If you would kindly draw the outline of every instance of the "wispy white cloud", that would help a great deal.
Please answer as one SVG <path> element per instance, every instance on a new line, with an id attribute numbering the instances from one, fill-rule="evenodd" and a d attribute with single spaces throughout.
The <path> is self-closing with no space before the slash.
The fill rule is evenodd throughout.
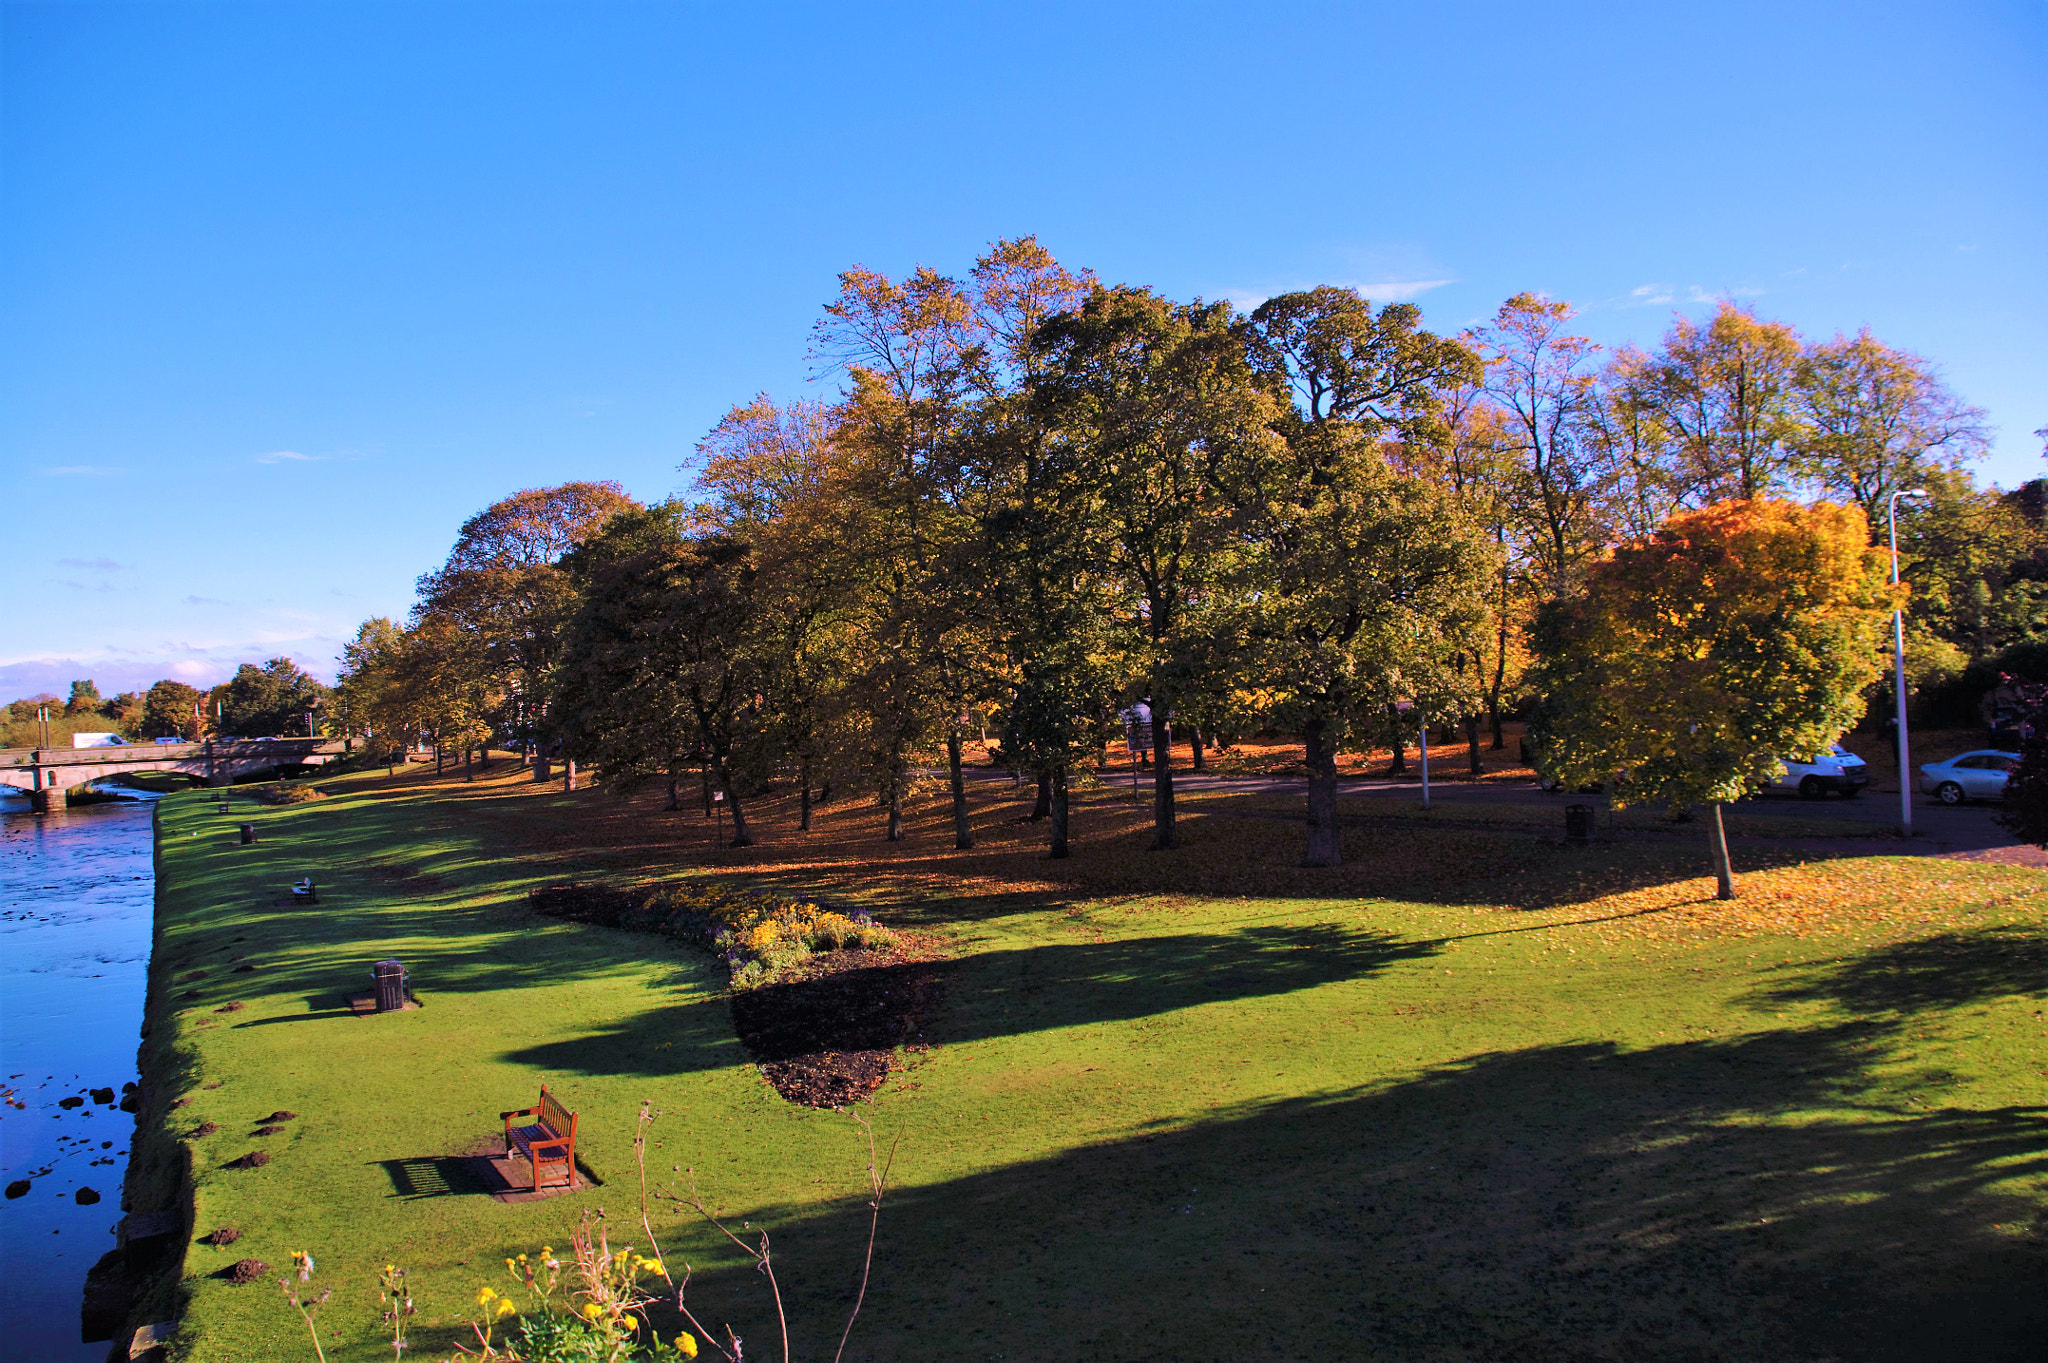
<path id="1" fill-rule="evenodd" d="M 1631 289 L 1627 306 L 1639 306 L 1670 304 L 1674 299 L 1672 286 L 1665 284 L 1644 284 Z"/>
<path id="2" fill-rule="evenodd" d="M 41 470 L 43 475 L 57 477 L 110 477 L 126 472 L 124 468 L 113 466 L 81 465 L 67 465 L 47 467 Z"/>
<path id="3" fill-rule="evenodd" d="M 275 464 L 283 462 L 318 462 L 328 457 L 323 455 L 311 455 L 295 451 L 285 450 L 256 455 L 253 461 L 259 464 Z"/>
<path id="4" fill-rule="evenodd" d="M 58 560 L 60 566 L 103 572 L 120 571 L 127 570 L 130 566 L 103 557 L 95 559 L 66 558 Z"/>

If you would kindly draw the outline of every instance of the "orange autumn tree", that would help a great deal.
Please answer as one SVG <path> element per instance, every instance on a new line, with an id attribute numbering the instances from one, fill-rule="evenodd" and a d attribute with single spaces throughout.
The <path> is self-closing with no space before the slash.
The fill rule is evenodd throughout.
<path id="1" fill-rule="evenodd" d="M 1879 674 L 1884 626 L 1893 601 L 1882 553 L 1870 547 L 1865 515 L 1855 507 L 1751 499 L 1674 515 L 1650 536 L 1621 547 L 1591 567 L 1582 596 L 1549 607 L 1539 627 L 1540 666 L 1534 679 L 1542 699 L 1534 727 L 1543 773 L 1571 787 L 1607 781 L 1616 806 L 1662 800 L 1680 808 L 1707 803 L 1720 899 L 1734 896 L 1720 807 L 1782 771 L 1780 756 L 1818 751 L 1848 728 L 1862 709 L 1861 691 Z"/>

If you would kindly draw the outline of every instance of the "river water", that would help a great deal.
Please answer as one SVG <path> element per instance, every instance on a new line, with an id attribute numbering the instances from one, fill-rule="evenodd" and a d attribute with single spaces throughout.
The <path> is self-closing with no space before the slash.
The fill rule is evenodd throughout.
<path id="1" fill-rule="evenodd" d="M 45 815 L 0 811 L 0 1089 L 0 1180 L 11 1188 L 0 1208 L 0 1358 L 101 1363 L 109 1345 L 80 1343 L 80 1299 L 86 1272 L 113 1245 L 133 1118 L 115 1106 L 94 1102 L 90 1089 L 114 1089 L 135 1081 L 153 919 L 152 801 L 80 806 Z M 80 1203 L 81 1188 L 98 1193 L 98 1202 Z M 29 1191 L 16 1197 L 12 1186 L 26 1178 Z"/>

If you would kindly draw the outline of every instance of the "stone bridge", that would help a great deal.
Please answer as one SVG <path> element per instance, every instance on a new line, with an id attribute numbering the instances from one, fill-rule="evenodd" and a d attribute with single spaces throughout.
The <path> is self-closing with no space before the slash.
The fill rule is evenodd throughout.
<path id="1" fill-rule="evenodd" d="M 57 794 L 102 778 L 123 773 L 156 771 L 179 773 L 197 778 L 209 786 L 226 786 L 238 777 L 273 772 L 282 767 L 326 764 L 343 754 L 344 744 L 341 739 L 294 738 L 263 738 L 172 744 L 131 744 L 96 748 L 0 750 L 0 783 L 27 792 L 36 810 L 47 810 Z"/>

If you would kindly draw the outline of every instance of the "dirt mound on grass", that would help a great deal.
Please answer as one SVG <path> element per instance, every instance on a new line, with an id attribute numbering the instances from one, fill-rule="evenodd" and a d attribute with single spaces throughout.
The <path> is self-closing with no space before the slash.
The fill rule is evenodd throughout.
<path id="1" fill-rule="evenodd" d="M 819 1108 L 840 1108 L 872 1094 L 900 1062 L 900 1051 L 924 1049 L 924 1025 L 939 1001 L 942 986 L 935 961 L 912 944 L 881 950 L 841 950 L 819 954 L 793 968 L 775 983 L 733 993 L 730 1002 L 736 1031 L 772 1086 L 788 1101 Z"/>

